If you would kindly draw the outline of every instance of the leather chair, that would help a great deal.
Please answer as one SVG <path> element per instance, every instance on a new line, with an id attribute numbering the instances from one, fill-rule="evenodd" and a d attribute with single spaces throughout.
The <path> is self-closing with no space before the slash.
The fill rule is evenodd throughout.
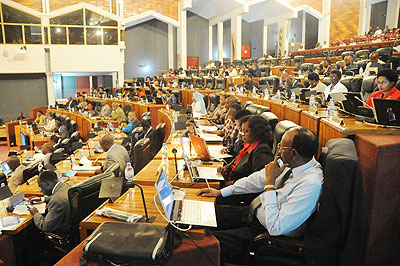
<path id="1" fill-rule="evenodd" d="M 23 172 L 23 183 L 24 183 L 28 180 L 36 175 L 39 175 L 40 173 L 43 169 L 43 161 L 41 160 L 39 161 L 33 162 L 32 164 L 28 165 L 26 169 Z"/>
<path id="2" fill-rule="evenodd" d="M 141 117 L 143 120 L 143 116 L 144 117 L 146 116 L 151 117 L 151 113 L 150 112 L 146 112 L 142 114 Z"/>
<path id="3" fill-rule="evenodd" d="M 194 87 L 198 89 L 203 89 L 204 85 L 204 79 L 199 77 L 197 78 L 195 78 L 195 85 Z"/>
<path id="4" fill-rule="evenodd" d="M 214 79 L 213 79 L 209 77 L 205 77 L 204 80 L 205 85 L 204 89 L 213 89 L 214 87 Z"/>
<path id="5" fill-rule="evenodd" d="M 256 60 L 257 64 L 261 65 L 265 65 L 266 63 L 266 58 L 265 57 L 261 57 Z"/>
<path id="6" fill-rule="evenodd" d="M 4 173 L 0 173 L 0 187 L 2 187 L 6 185 L 7 185 L 7 177 Z"/>
<path id="7" fill-rule="evenodd" d="M 340 69 L 341 64 L 345 61 L 342 60 L 340 60 L 336 62 L 336 68 L 339 69 Z"/>
<path id="8" fill-rule="evenodd" d="M 291 64 L 291 58 L 289 57 L 285 57 L 281 59 L 281 65 L 284 66 L 290 66 Z"/>
<path id="9" fill-rule="evenodd" d="M 265 70 L 267 66 L 265 65 L 259 65 L 259 67 L 257 68 L 259 68 L 261 72 L 265 72 Z"/>
<path id="10" fill-rule="evenodd" d="M 268 83 L 267 77 L 260 77 L 259 79 L 259 83 L 260 87 L 262 85 L 267 85 Z"/>
<path id="11" fill-rule="evenodd" d="M 64 153 L 64 150 L 66 149 L 62 148 L 58 148 L 56 149 L 55 149 L 53 153 Z"/>
<path id="12" fill-rule="evenodd" d="M 72 133 L 76 131 L 77 126 L 77 122 L 73 120 L 71 120 L 71 127 Z"/>
<path id="13" fill-rule="evenodd" d="M 218 106 L 220 97 L 219 96 L 218 94 L 209 94 L 208 99 L 209 97 L 208 111 L 209 113 L 214 111 L 217 106 Z"/>
<path id="14" fill-rule="evenodd" d="M 187 69 L 185 70 L 186 76 L 186 77 L 190 77 L 192 72 L 191 73 L 191 69 Z"/>
<path id="15" fill-rule="evenodd" d="M 269 76 L 268 75 L 267 80 L 269 84 L 273 89 L 275 92 L 279 87 L 279 81 L 280 83 L 279 77 L 275 76 Z"/>
<path id="16" fill-rule="evenodd" d="M 123 110 L 125 114 L 125 116 L 128 116 L 128 113 L 132 110 L 132 106 L 129 104 L 125 104 Z"/>
<path id="17" fill-rule="evenodd" d="M 270 76 L 271 73 L 270 66 L 266 66 L 265 68 L 265 72 L 264 70 L 266 77 Z"/>
<path id="18" fill-rule="evenodd" d="M 370 51 L 371 50 L 364 49 L 362 50 L 356 51 L 355 54 L 355 58 L 367 59 L 369 57 Z"/>
<path id="19" fill-rule="evenodd" d="M 192 77 L 188 76 L 184 78 L 184 81 L 187 86 L 191 86 L 193 84 L 193 80 Z M 188 73 L 187 71 L 186 73 Z"/>
<path id="20" fill-rule="evenodd" d="M 310 63 L 303 63 L 300 67 L 300 69 L 302 73 L 306 73 L 306 74 L 310 73 L 314 71 L 314 64 Z"/>
<path id="21" fill-rule="evenodd" d="M 345 51 L 347 52 L 342 52 L 341 56 L 343 60 L 346 56 L 352 56 L 350 57 L 354 58 L 354 52 L 352 51 Z"/>
<path id="22" fill-rule="evenodd" d="M 137 77 L 136 81 L 137 79 L 137 81 L 140 85 L 138 86 L 144 86 L 145 82 L 145 81 L 144 77 Z"/>
<path id="23" fill-rule="evenodd" d="M 164 142 L 166 131 L 166 125 L 165 123 L 161 123 L 159 124 L 158 124 L 155 130 L 155 134 L 156 136 L 155 141 L 153 141 L 150 145 L 151 158 L 153 158 L 160 150 Z"/>
<path id="24" fill-rule="evenodd" d="M 236 59 L 232 61 L 232 64 L 236 67 L 240 67 L 241 63 L 242 65 L 242 60 Z"/>
<path id="25" fill-rule="evenodd" d="M 198 77 L 198 72 L 199 74 L 198 69 L 192 69 L 191 72 L 192 75 L 196 77 L 197 75 Z"/>
<path id="26" fill-rule="evenodd" d="M 267 112 L 262 112 L 260 115 L 264 117 L 268 122 L 268 123 L 270 126 L 272 131 L 274 132 L 276 126 L 279 120 L 277 116 L 273 113 L 269 111 L 265 111 Z"/>
<path id="27" fill-rule="evenodd" d="M 269 107 L 264 106 L 260 105 L 255 105 L 259 107 L 256 113 L 258 115 L 259 115 L 264 112 L 268 112 L 270 111 Z"/>
<path id="28" fill-rule="evenodd" d="M 185 78 L 183 77 L 179 77 L 178 80 L 178 87 L 183 88 L 181 87 L 186 87 L 187 86 L 185 82 Z"/>
<path id="29" fill-rule="evenodd" d="M 324 265 L 328 266 L 339 265 L 363 265 L 364 256 L 363 219 L 363 186 L 361 170 L 354 143 L 348 139 L 330 139 L 321 153 L 320 160 L 324 170 L 324 181 L 317 209 L 307 221 L 303 239 L 296 239 L 284 236 L 272 237 L 265 233 L 256 237 L 249 247 L 250 254 L 249 265 Z"/>
<path id="30" fill-rule="evenodd" d="M 178 90 L 173 90 L 172 93 L 173 94 L 175 95 L 177 102 L 177 104 L 180 104 L 182 100 L 182 92 Z"/>
<path id="31" fill-rule="evenodd" d="M 274 140 L 272 149 L 272 153 L 275 155 L 277 155 L 279 151 L 279 150 L 277 147 L 281 140 L 283 135 L 288 129 L 296 127 L 300 127 L 298 125 L 291 121 L 287 120 L 283 120 L 276 124 L 274 131 Z"/>
<path id="32" fill-rule="evenodd" d="M 221 61 L 214 61 L 214 64 L 216 68 L 219 68 L 221 65 Z"/>
<path id="33" fill-rule="evenodd" d="M 129 155 L 132 161 L 134 154 L 134 147 L 137 141 L 141 139 L 142 138 L 144 134 L 143 129 L 143 127 L 139 126 L 132 130 L 132 131 L 129 136 L 130 136 L 128 144 L 129 150 Z"/>
<path id="34" fill-rule="evenodd" d="M 361 90 L 362 83 L 363 79 L 358 77 L 354 77 L 351 82 L 351 92 L 360 92 Z"/>
<path id="35" fill-rule="evenodd" d="M 117 96 L 121 93 L 122 95 L 122 89 L 120 88 L 115 88 L 114 93 L 115 98 Z"/>
<path id="36" fill-rule="evenodd" d="M 257 105 L 251 104 L 253 105 L 248 105 L 244 108 L 247 110 L 251 112 L 253 116 L 254 115 L 258 113 L 259 106 Z"/>
<path id="37" fill-rule="evenodd" d="M 150 139 L 148 138 L 143 138 L 136 142 L 136 143 L 134 147 L 134 151 L 133 166 L 136 174 L 137 173 L 146 165 L 151 160 L 150 151 Z"/>
<path id="38" fill-rule="evenodd" d="M 271 67 L 279 65 L 278 64 L 278 59 L 276 58 L 271 58 L 269 61 L 270 68 Z"/>
<path id="39" fill-rule="evenodd" d="M 202 94 L 204 103 L 205 103 L 205 107 L 207 108 L 209 102 L 208 98 L 208 94 Z"/>
<path id="40" fill-rule="evenodd" d="M 368 100 L 373 92 L 376 90 L 377 86 L 377 81 L 376 76 L 370 76 L 363 79 L 361 89 L 361 93 L 364 100 Z"/>
<path id="41" fill-rule="evenodd" d="M 46 232 L 44 234 L 46 238 L 54 244 L 54 248 L 60 251 L 64 254 L 66 254 L 80 242 L 79 231 L 79 223 L 97 208 L 107 200 L 98 198 L 102 179 L 113 177 L 113 173 L 108 172 L 93 176 L 73 186 L 69 189 L 68 194 L 71 211 L 71 226 L 70 231 L 62 234 L 58 234 Z"/>
<path id="42" fill-rule="evenodd" d="M 121 170 L 120 172 L 120 167 L 119 163 L 114 163 L 106 169 L 105 170 L 104 172 L 107 173 L 114 173 L 112 174 L 116 177 L 124 177 L 124 174 Z"/>
<path id="43" fill-rule="evenodd" d="M 327 86 L 329 86 L 331 83 L 330 77 L 324 77 L 322 83 L 323 83 Z"/>
<path id="44" fill-rule="evenodd" d="M 349 90 L 347 91 L 351 91 L 352 87 L 351 89 L 351 84 L 353 77 L 346 77 L 344 78 L 343 78 L 339 81 Z"/>
<path id="45" fill-rule="evenodd" d="M 383 47 L 385 48 L 380 48 L 376 50 L 380 58 L 380 60 L 384 61 L 386 63 L 390 62 L 391 59 L 393 54 L 393 47 Z"/>
<path id="46" fill-rule="evenodd" d="M 400 80 L 398 80 L 395 85 L 396 88 L 399 89 L 400 89 Z"/>
<path id="47" fill-rule="evenodd" d="M 367 63 L 368 63 L 368 60 L 360 60 L 356 62 L 358 70 L 359 69 L 362 67 L 364 71 L 365 71 Z"/>
<path id="48" fill-rule="evenodd" d="M 295 56 L 293 60 L 294 60 L 293 66 L 297 67 L 295 68 L 300 68 L 300 67 L 304 62 L 305 61 L 305 57 L 303 56 Z"/>
<path id="49" fill-rule="evenodd" d="M 253 102 L 251 101 L 247 101 L 243 104 L 242 108 L 245 108 L 245 110 L 247 106 L 252 105 L 253 105 Z"/>
<path id="50" fill-rule="evenodd" d="M 76 131 L 72 133 L 70 138 L 74 141 L 72 142 L 78 142 L 80 138 L 80 132 L 78 131 Z"/>
<path id="51" fill-rule="evenodd" d="M 226 86 L 226 79 L 224 78 L 216 78 L 215 81 L 216 84 L 215 89 L 218 90 L 225 90 Z"/>
<path id="52" fill-rule="evenodd" d="M 251 66 L 253 62 L 253 60 L 251 59 L 244 59 L 243 62 L 247 67 L 251 67 Z"/>
<path id="53" fill-rule="evenodd" d="M 72 130 L 71 121 L 69 117 L 67 117 L 64 122 L 65 125 L 68 131 L 68 133 L 67 137 L 70 137 L 73 131 Z"/>
<path id="54" fill-rule="evenodd" d="M 65 138 L 67 139 L 63 139 L 60 143 L 60 148 L 64 148 L 65 152 L 69 154 L 71 142 L 69 141 L 72 139 L 68 138 Z"/>
<path id="55" fill-rule="evenodd" d="M 68 155 L 64 153 L 64 152 L 63 148 L 60 148 L 52 153 L 50 157 L 50 164 L 53 164 L 51 165 L 56 166 L 57 163 L 66 159 L 67 157 L 68 159 Z"/>

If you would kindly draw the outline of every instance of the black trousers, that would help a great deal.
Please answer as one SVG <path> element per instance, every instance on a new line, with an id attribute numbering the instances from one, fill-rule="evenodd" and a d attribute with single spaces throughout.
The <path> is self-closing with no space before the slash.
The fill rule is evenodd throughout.
<path id="1" fill-rule="evenodd" d="M 224 265 L 224 262 L 242 264 L 246 264 L 247 249 L 253 238 L 259 234 L 267 232 L 266 228 L 254 217 L 253 221 L 250 223 L 248 219 L 249 206 L 240 206 L 218 205 L 216 207 L 216 214 L 218 227 L 212 231 L 213 235 L 219 240 L 221 248 L 221 265 Z"/>

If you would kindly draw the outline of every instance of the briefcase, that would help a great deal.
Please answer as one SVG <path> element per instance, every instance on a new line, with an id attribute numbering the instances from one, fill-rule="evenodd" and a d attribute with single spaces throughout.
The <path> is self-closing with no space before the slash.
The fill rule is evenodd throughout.
<path id="1" fill-rule="evenodd" d="M 165 265 L 168 257 L 172 253 L 173 247 L 171 233 L 169 227 L 165 227 L 156 225 L 142 224 L 137 224 L 118 222 L 104 222 L 91 234 L 84 244 L 83 253 L 83 257 L 90 261 L 95 261 L 102 265 L 130 265 L 134 266 L 151 265 Z"/>

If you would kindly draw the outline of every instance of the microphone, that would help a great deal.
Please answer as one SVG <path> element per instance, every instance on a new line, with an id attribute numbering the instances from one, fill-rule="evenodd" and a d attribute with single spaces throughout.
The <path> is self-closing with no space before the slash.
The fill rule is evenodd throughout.
<path id="1" fill-rule="evenodd" d="M 172 153 L 174 153 L 175 166 L 176 170 L 176 175 L 178 175 L 177 159 L 176 152 L 177 154 L 177 149 L 175 147 L 172 149 Z"/>

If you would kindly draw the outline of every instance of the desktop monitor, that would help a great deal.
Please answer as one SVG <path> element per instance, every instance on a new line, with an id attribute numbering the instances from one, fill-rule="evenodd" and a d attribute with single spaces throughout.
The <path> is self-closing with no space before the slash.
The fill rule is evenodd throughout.
<path id="1" fill-rule="evenodd" d="M 21 142 L 21 146 L 25 146 L 26 144 L 26 137 L 21 131 L 20 136 Z"/>

